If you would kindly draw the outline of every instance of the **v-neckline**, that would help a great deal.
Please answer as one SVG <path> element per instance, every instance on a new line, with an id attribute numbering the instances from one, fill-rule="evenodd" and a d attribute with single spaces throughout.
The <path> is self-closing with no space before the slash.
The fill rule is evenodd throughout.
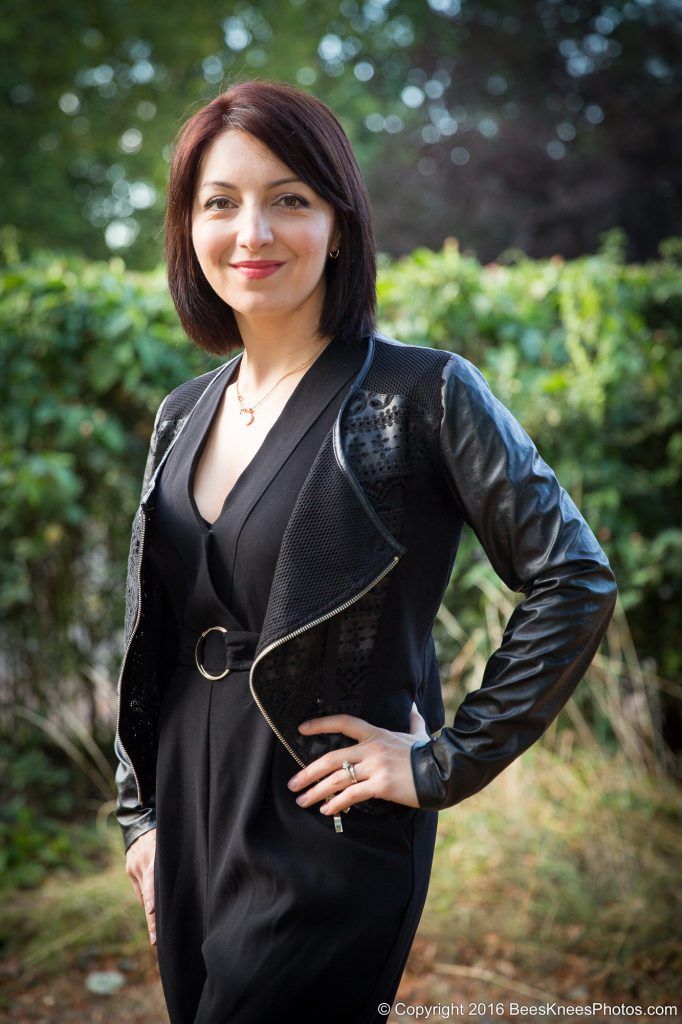
<path id="1" fill-rule="evenodd" d="M 199 511 L 194 492 L 194 484 L 199 462 L 208 442 L 208 440 L 224 398 L 225 392 L 234 379 L 242 360 L 243 352 L 237 360 L 227 378 L 217 390 L 213 397 L 214 404 L 204 428 L 192 456 L 187 479 L 187 488 L 190 505 L 199 523 L 207 532 L 211 532 L 224 512 L 228 499 L 233 492 L 237 484 L 265 442 L 266 434 L 253 457 L 239 475 L 225 497 L 217 518 L 211 522 L 205 519 Z"/>
<path id="2" fill-rule="evenodd" d="M 227 378 L 216 391 L 212 399 L 213 405 L 194 451 L 187 476 L 187 493 L 190 505 L 199 524 L 207 535 L 211 535 L 222 519 L 229 505 L 235 501 L 234 497 L 247 478 L 251 475 L 277 435 L 277 428 L 288 413 L 295 405 L 304 383 L 310 376 L 314 378 L 327 364 L 331 355 L 330 351 L 336 344 L 333 339 L 316 358 L 299 380 L 273 423 L 264 436 L 260 444 L 249 461 L 242 470 L 225 496 L 217 517 L 210 522 L 204 518 L 198 508 L 194 492 L 194 485 L 199 462 L 204 451 L 225 395 L 227 387 L 233 382 L 240 367 L 243 353 L 239 356 Z"/>

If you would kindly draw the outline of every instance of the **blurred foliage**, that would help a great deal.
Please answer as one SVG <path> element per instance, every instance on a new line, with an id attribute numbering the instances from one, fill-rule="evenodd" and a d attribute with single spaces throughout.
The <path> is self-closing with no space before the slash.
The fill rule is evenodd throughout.
<path id="1" fill-rule="evenodd" d="M 171 387 L 219 363 L 190 344 L 178 326 L 161 267 L 145 273 L 126 270 L 120 258 L 94 264 L 70 254 L 40 251 L 24 262 L 17 259 L 14 234 L 5 231 L 0 279 L 1 396 L 0 449 L 0 530 L 4 547 L 0 579 L 3 698 L 27 710 L 23 718 L 4 711 L 0 728 L 4 741 L 30 752 L 13 766 L 12 779 L 23 773 L 22 793 L 39 793 L 47 768 L 37 752 L 38 740 L 29 714 L 51 717 L 57 708 L 76 705 L 91 736 L 106 736 L 114 725 L 128 543 L 155 409 Z M 682 350 L 678 341 L 682 314 L 681 239 L 668 239 L 659 260 L 645 265 L 624 264 L 622 235 L 607 235 L 599 254 L 572 261 L 534 261 L 513 250 L 484 268 L 451 238 L 439 253 L 422 248 L 394 263 L 382 254 L 378 288 L 381 330 L 401 341 L 459 351 L 482 369 L 498 397 L 516 415 L 583 512 L 612 561 L 639 658 L 658 675 L 679 680 L 682 675 L 682 530 L 679 525 L 682 451 Z M 472 634 L 486 622 L 486 592 L 501 586 L 473 534 L 466 530 L 445 604 L 466 634 Z M 35 838 L 44 814 L 46 856 L 60 856 L 60 839 L 50 824 L 56 811 L 24 808 L 8 799 L 0 828 L 26 849 L 42 846 Z M 455 656 L 458 644 L 436 624 L 441 659 Z"/>
<path id="2" fill-rule="evenodd" d="M 681 894 L 677 879 L 681 851 L 679 802 L 673 785 L 643 772 L 635 759 L 588 748 L 566 751 L 555 748 L 550 740 L 535 746 L 476 797 L 440 814 L 433 872 L 411 969 L 433 986 L 420 1004 L 466 1000 L 489 1002 L 524 991 L 550 993 L 549 999 L 631 1004 L 674 1003 L 677 997 L 682 956 L 679 933 Z M 109 854 L 96 870 L 78 875 L 57 869 L 40 889 L 6 894 L 0 926 L 0 944 L 5 960 L 0 1010 L 21 1005 L 24 1020 L 77 1020 L 86 1024 L 102 1019 L 83 1005 L 83 969 L 110 969 L 114 957 L 126 975 L 134 963 L 151 965 L 158 979 L 155 954 L 150 950 L 145 918 L 122 865 L 119 829 L 113 822 L 101 839 Z M 28 1012 L 26 992 L 54 992 L 59 976 L 73 977 L 71 991 L 58 987 L 61 1018 L 47 1017 L 44 1003 L 35 1018 Z M 116 1020 L 161 1021 L 164 1013 L 154 1014 L 149 980 L 145 988 L 145 1009 L 133 1018 L 124 1014 L 124 999 L 133 978 L 128 974 L 128 984 L 116 1001 Z M 80 1013 L 66 999 L 70 994 Z"/>
<path id="3" fill-rule="evenodd" d="M 682 277 L 678 240 L 668 240 L 660 260 L 644 265 L 625 265 L 623 233 L 614 231 L 605 236 L 600 254 L 573 260 L 534 261 L 515 251 L 505 253 L 499 263 L 482 267 L 452 240 L 438 254 L 421 248 L 407 258 L 383 266 L 379 287 L 382 320 L 392 334 L 404 341 L 454 349 L 480 366 L 500 400 L 516 415 L 583 512 L 612 561 L 639 655 L 653 659 L 661 675 L 678 679 L 682 670 L 682 530 L 678 521 L 682 499 Z M 465 627 L 480 619 L 480 601 L 472 604 L 461 588 L 471 558 L 485 559 L 484 552 L 468 538 L 465 558 L 460 554 L 449 598 L 458 606 Z"/>
<path id="4" fill-rule="evenodd" d="M 533 261 L 512 250 L 497 264 L 483 267 L 450 239 L 439 253 L 422 248 L 396 262 L 382 256 L 378 288 L 382 329 L 403 341 L 457 350 L 481 367 L 501 401 L 515 413 L 592 525 L 617 570 L 623 607 L 631 615 L 638 652 L 654 658 L 662 674 L 678 678 L 682 669 L 681 530 L 675 516 L 680 507 L 682 355 L 678 334 L 682 320 L 682 273 L 673 239 L 660 260 L 644 265 L 624 264 L 621 233 L 606 236 L 600 254 L 571 261 Z M 112 671 L 111 638 L 119 627 L 128 538 L 155 408 L 169 388 L 219 362 L 188 343 L 177 323 L 162 271 L 130 273 L 118 258 L 98 264 L 43 251 L 24 263 L 10 261 L 0 273 L 3 396 L 0 529 L 14 556 L 4 561 L 0 582 L 9 678 L 17 681 L 16 700 L 24 699 L 27 678 L 32 693 L 44 695 L 60 679 L 81 675 L 84 661 Z M 457 576 L 466 572 L 466 563 L 458 562 Z"/>
<path id="5" fill-rule="evenodd" d="M 111 647 L 112 624 L 119 621 L 123 561 L 129 538 L 130 518 L 139 494 L 142 465 L 148 448 L 151 416 L 164 394 L 181 379 L 204 371 L 211 360 L 185 344 L 160 270 L 140 275 L 126 271 L 120 258 L 96 266 L 74 256 L 58 256 L 42 251 L 25 263 L 8 262 L 0 277 L 3 403 L 0 487 L 5 498 L 0 509 L 0 531 L 12 557 L 4 559 L 0 582 L 0 604 L 4 610 L 2 633 L 9 679 L 29 680 L 32 693 L 45 696 L 54 690 L 54 676 L 87 678 L 81 669 L 102 648 Z"/>
<path id="6" fill-rule="evenodd" d="M 679 171 L 682 154 L 682 24 L 677 0 L 621 0 L 609 3 L 542 0 L 524 6 L 509 0 L 238 0 L 229 6 L 210 0 L 194 6 L 169 0 L 161 6 L 109 0 L 82 0 L 76 5 L 59 0 L 5 0 L 0 28 L 0 116 L 5 144 L 0 164 L 0 223 L 17 225 L 30 250 L 46 243 L 100 259 L 125 250 L 130 267 L 152 269 L 161 258 L 159 227 L 173 136 L 183 120 L 235 81 L 254 77 L 292 82 L 330 104 L 350 138 L 369 183 L 380 247 L 395 254 L 410 252 L 416 239 L 437 250 L 446 234 L 456 234 L 486 262 L 511 244 L 538 258 L 558 252 L 569 258 L 595 249 L 600 232 L 617 224 L 627 230 L 629 260 L 653 258 L 662 236 L 682 233 L 682 194 Z"/>
<path id="7" fill-rule="evenodd" d="M 92 867 L 106 850 L 105 836 L 95 828 L 92 818 L 84 814 L 83 789 L 78 783 L 73 766 L 58 751 L 46 745 L 41 733 L 34 733 L 19 744 L 14 736 L 0 740 L 0 893 L 16 888 L 33 888 L 43 883 L 55 870 L 63 868 L 79 872 Z"/>

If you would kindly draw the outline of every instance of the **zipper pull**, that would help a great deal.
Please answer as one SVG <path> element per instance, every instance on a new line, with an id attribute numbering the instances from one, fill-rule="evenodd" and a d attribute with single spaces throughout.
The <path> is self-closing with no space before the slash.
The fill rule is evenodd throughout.
<path id="1" fill-rule="evenodd" d="M 335 829 L 336 832 L 343 832 L 343 827 L 340 815 L 336 813 L 333 817 Z M 329 795 L 324 798 L 324 802 L 329 802 L 332 798 L 333 795 Z"/>

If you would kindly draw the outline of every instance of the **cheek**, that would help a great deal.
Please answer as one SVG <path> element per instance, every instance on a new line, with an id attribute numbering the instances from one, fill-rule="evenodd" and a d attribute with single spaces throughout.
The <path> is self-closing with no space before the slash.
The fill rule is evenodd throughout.
<path id="1" fill-rule="evenodd" d="M 326 228 L 311 226 L 308 230 L 303 233 L 300 239 L 299 251 L 309 260 L 317 262 L 326 260 L 326 252 L 327 232 Z"/>
<path id="2" fill-rule="evenodd" d="M 224 232 L 218 223 L 211 224 L 201 224 L 194 228 L 192 232 L 192 240 L 196 255 L 200 263 L 207 260 L 217 259 L 220 255 L 225 243 Z"/>

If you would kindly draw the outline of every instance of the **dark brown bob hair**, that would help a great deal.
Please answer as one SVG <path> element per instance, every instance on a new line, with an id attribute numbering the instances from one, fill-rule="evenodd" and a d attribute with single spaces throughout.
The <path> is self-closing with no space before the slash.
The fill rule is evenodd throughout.
<path id="1" fill-rule="evenodd" d="M 174 148 L 169 177 L 165 223 L 165 251 L 169 289 L 184 330 L 200 348 L 220 356 L 243 344 L 232 307 L 222 300 L 207 281 L 197 260 L 192 241 L 192 211 L 201 157 L 214 139 L 228 129 L 242 129 L 260 140 L 302 180 L 334 208 L 339 234 L 339 258 L 327 258 L 324 272 L 326 292 L 317 333 L 351 343 L 376 329 L 376 255 L 370 204 L 365 182 L 348 138 L 332 110 L 319 99 L 285 82 L 250 80 L 235 84 L 190 117 L 180 128 Z"/>

